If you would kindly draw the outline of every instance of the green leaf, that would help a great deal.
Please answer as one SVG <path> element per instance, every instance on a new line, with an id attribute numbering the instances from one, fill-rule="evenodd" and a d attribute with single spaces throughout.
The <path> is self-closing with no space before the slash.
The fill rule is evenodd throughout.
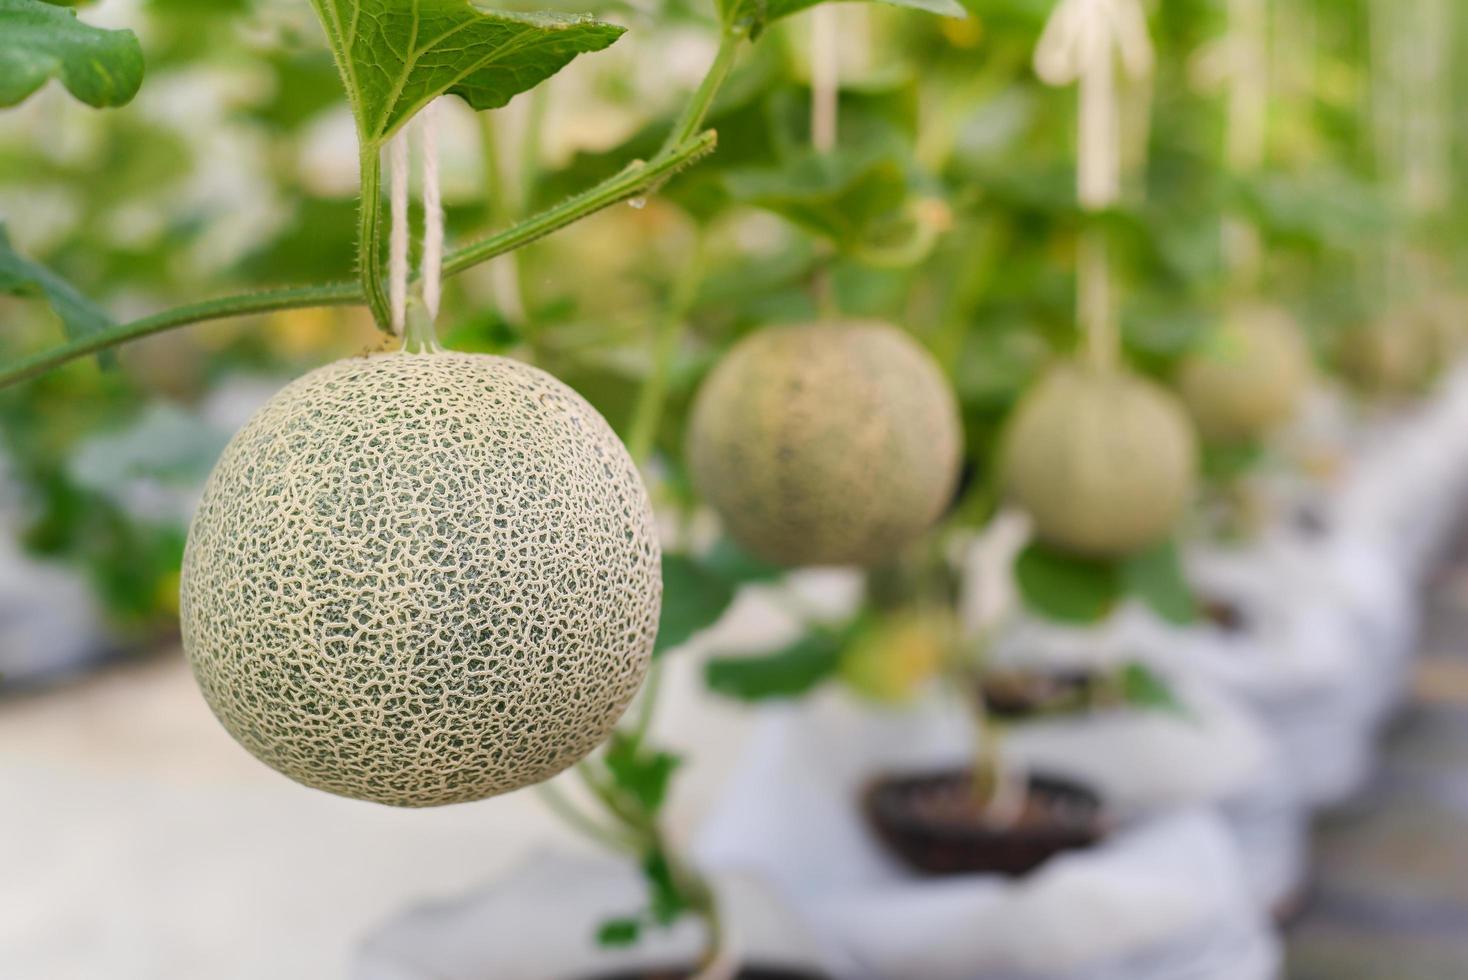
<path id="1" fill-rule="evenodd" d="M 1198 612 L 1197 600 L 1188 582 L 1174 542 L 1167 541 L 1125 561 L 1121 566 L 1121 575 L 1126 592 L 1142 601 L 1163 619 L 1183 626 L 1196 620 Z"/>
<path id="2" fill-rule="evenodd" d="M 144 74 L 144 59 L 138 39 L 131 31 L 102 29 L 83 23 L 71 9 L 35 0 L 0 0 L 0 107 L 15 106 L 42 87 L 49 80 L 57 77 L 72 95 L 87 105 L 100 108 L 121 106 L 129 102 L 139 90 Z"/>
<path id="3" fill-rule="evenodd" d="M 484 10 L 465 0 L 312 0 L 345 84 L 364 145 L 380 145 L 433 99 L 443 94 L 457 94 L 477 110 L 497 108 L 556 73 L 579 54 L 601 50 L 613 43 L 626 29 L 589 18 L 546 13 L 520 14 Z"/>
<path id="4" fill-rule="evenodd" d="M 655 655 L 683 644 L 695 634 L 713 625 L 734 600 L 735 586 L 697 561 L 685 555 L 665 554 L 662 561 L 663 595 L 659 630 L 654 650 Z"/>
<path id="5" fill-rule="evenodd" d="M 719 539 L 703 558 L 703 564 L 711 573 L 736 586 L 748 583 L 768 583 L 779 579 L 786 573 L 786 569 L 766 562 L 749 554 L 727 537 Z"/>
<path id="6" fill-rule="evenodd" d="M 858 247 L 884 225 L 893 223 L 908 195 L 908 179 L 901 162 L 883 151 L 842 149 L 830 153 L 804 152 L 773 168 L 734 170 L 725 175 L 725 187 L 731 198 L 738 202 L 770 210 L 811 233 L 825 237 L 845 249 Z"/>
<path id="7" fill-rule="evenodd" d="M 1264 448 L 1261 443 L 1255 441 L 1239 444 L 1204 444 L 1202 451 L 1201 467 L 1205 478 L 1210 483 L 1224 485 L 1236 482 L 1258 467 L 1265 457 Z"/>
<path id="8" fill-rule="evenodd" d="M 1169 684 L 1158 674 L 1141 662 L 1131 662 L 1124 667 L 1120 676 L 1122 696 L 1129 705 L 1150 710 L 1156 710 L 1182 715 L 1189 715 L 1187 707 L 1179 700 Z"/>
<path id="9" fill-rule="evenodd" d="M 767 655 L 726 657 L 709 660 L 705 670 L 705 681 L 711 689 L 728 697 L 748 701 L 796 697 L 804 694 L 835 673 L 841 665 L 842 638 L 826 633 L 814 633 L 785 648 Z"/>
<path id="10" fill-rule="evenodd" d="M 655 814 L 663 805 L 672 774 L 682 762 L 678 756 L 664 751 L 648 751 L 639 740 L 618 732 L 611 737 L 604 760 L 617 785 L 635 800 L 648 814 Z"/>
<path id="11" fill-rule="evenodd" d="M 654 921 L 661 925 L 669 925 L 690 908 L 690 903 L 680 887 L 672 869 L 672 865 L 667 856 L 660 848 L 654 848 L 644 857 L 642 869 L 650 889 L 650 910 Z"/>
<path id="12" fill-rule="evenodd" d="M 641 934 L 642 925 L 638 919 L 630 917 L 620 917 L 606 920 L 599 925 L 596 936 L 598 945 L 607 948 L 617 948 L 631 946 L 637 943 Z"/>
<path id="13" fill-rule="evenodd" d="M 818 5 L 823 0 L 719 0 L 720 13 L 725 25 L 747 29 L 752 38 L 757 36 L 771 23 Z M 921 11 L 948 17 L 967 17 L 966 9 L 954 0 L 879 0 L 887 5 Z"/>
<path id="14" fill-rule="evenodd" d="M 0 292 L 11 295 L 44 298 L 62 322 L 67 336 L 72 339 L 80 339 L 112 327 L 115 323 L 105 312 L 81 294 L 69 283 L 44 266 L 21 257 L 12 248 L 6 227 L 0 222 Z"/>
<path id="15" fill-rule="evenodd" d="M 1029 545 L 1016 559 L 1015 568 L 1016 581 L 1025 603 L 1034 611 L 1051 619 L 1069 623 L 1093 623 L 1105 617 L 1114 607 L 1122 595 L 1122 586 L 1117 567 L 1111 563 L 1076 557 L 1054 550 L 1037 542 Z"/>

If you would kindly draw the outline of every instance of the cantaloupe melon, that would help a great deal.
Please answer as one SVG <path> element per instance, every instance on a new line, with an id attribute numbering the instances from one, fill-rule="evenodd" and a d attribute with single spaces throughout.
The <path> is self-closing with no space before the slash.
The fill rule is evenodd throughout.
<path id="1" fill-rule="evenodd" d="M 1297 324 L 1284 311 L 1263 307 L 1249 307 L 1231 313 L 1183 363 L 1178 374 L 1178 387 L 1204 441 L 1227 445 L 1253 442 L 1293 418 L 1309 386 L 1313 371 L 1311 353 Z"/>
<path id="2" fill-rule="evenodd" d="M 403 806 L 427 806 L 480 799 L 546 779 L 580 759 L 607 737 L 646 674 L 661 601 L 660 554 L 648 497 L 633 462 L 603 419 L 578 395 L 542 370 L 486 355 L 398 353 L 340 361 L 303 376 L 268 402 L 231 441 L 210 478 L 188 538 L 180 590 L 184 645 L 204 696 L 226 730 L 258 758 L 296 781 L 341 795 Z"/>
<path id="3" fill-rule="evenodd" d="M 962 435 L 957 403 L 948 382 L 930 355 L 904 332 L 883 323 L 859 322 L 763 328 L 735 345 L 706 380 L 695 399 L 687 434 L 687 461 L 697 492 L 718 512 L 731 536 L 750 552 L 782 566 L 868 564 L 888 558 L 919 537 L 940 516 L 953 495 L 961 457 Z"/>
<path id="4" fill-rule="evenodd" d="M 1438 363 L 1438 341 L 1420 317 L 1405 311 L 1370 321 L 1351 330 L 1343 339 L 1340 352 L 1340 367 L 1349 381 L 1368 396 L 1379 398 L 1396 398 L 1417 394 L 1430 382 Z"/>
<path id="5" fill-rule="evenodd" d="M 1008 496 L 1031 516 L 1038 538 L 1060 549 L 1090 557 L 1118 557 L 1141 551 L 1170 535 L 1194 489 L 1198 459 L 1194 428 L 1177 398 L 1161 386 L 1128 371 L 1065 363 L 1050 369 L 1021 400 L 1006 428 L 1001 454 L 1001 477 Z"/>

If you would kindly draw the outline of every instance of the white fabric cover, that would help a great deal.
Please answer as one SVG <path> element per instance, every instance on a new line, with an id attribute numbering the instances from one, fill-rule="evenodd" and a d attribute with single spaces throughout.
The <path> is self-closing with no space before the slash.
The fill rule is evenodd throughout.
<path id="1" fill-rule="evenodd" d="M 1238 870 L 1241 858 L 1217 816 L 1200 808 L 1128 822 L 1095 848 L 1060 855 L 1023 879 L 981 874 L 926 879 L 906 871 L 869 833 L 857 802 L 864 785 L 878 773 L 968 764 L 974 739 L 965 711 L 950 700 L 935 698 L 903 711 L 874 711 L 833 690 L 794 705 L 767 708 L 729 792 L 706 826 L 697 852 L 708 867 L 753 871 L 780 887 L 832 949 L 852 958 L 853 972 L 840 974 L 842 980 L 1171 980 L 1262 980 L 1276 975 L 1276 943 Z"/>
<path id="2" fill-rule="evenodd" d="M 1157 638 L 1148 630 L 1129 629 L 1125 620 L 1094 630 L 1068 629 L 1034 620 L 1021 621 L 996 654 L 996 660 L 1009 664 L 1048 662 L 1052 665 L 1113 667 L 1131 660 L 1142 660 L 1162 674 L 1187 712 L 1183 715 L 1157 710 L 1116 711 L 1022 723 L 1012 734 L 1012 754 L 1034 767 L 1082 778 L 1098 789 L 1111 806 L 1130 813 L 1154 813 L 1177 807 L 1215 806 L 1239 845 L 1242 874 L 1261 909 L 1272 910 L 1295 898 L 1303 887 L 1308 864 L 1308 813 L 1273 736 L 1253 713 L 1217 684 L 1178 664 L 1169 647 L 1144 649 Z"/>
<path id="3" fill-rule="evenodd" d="M 637 945 L 622 949 L 601 949 L 594 937 L 603 921 L 632 914 L 646 906 L 646 887 L 632 862 L 607 856 L 574 856 L 547 852 L 531 856 L 500 880 L 483 889 L 455 899 L 420 905 L 372 929 L 357 953 L 349 973 L 351 980 L 578 980 L 628 968 L 692 963 L 703 948 L 702 928 L 686 918 L 670 929 L 647 928 Z M 735 946 L 748 964 L 806 968 L 835 978 L 848 976 L 846 963 L 823 956 L 790 907 L 770 889 L 748 875 L 724 875 L 714 881 Z"/>

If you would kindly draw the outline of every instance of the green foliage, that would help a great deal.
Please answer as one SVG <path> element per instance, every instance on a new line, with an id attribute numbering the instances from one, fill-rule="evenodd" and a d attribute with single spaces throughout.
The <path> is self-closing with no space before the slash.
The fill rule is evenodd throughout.
<path id="1" fill-rule="evenodd" d="M 1121 575 L 1126 592 L 1144 603 L 1161 618 L 1174 624 L 1185 625 L 1196 620 L 1198 613 L 1197 600 L 1187 580 L 1174 541 L 1166 541 L 1121 563 Z"/>
<path id="2" fill-rule="evenodd" d="M 1122 600 L 1130 596 L 1142 602 L 1165 621 L 1181 625 L 1195 621 L 1198 612 L 1196 599 L 1187 581 L 1174 542 L 1169 540 L 1135 555 L 1111 561 L 1085 558 L 1059 551 L 1040 542 L 1032 542 L 1017 557 L 1014 570 L 1021 597 L 1029 608 L 1047 618 L 1075 625 L 1094 624 L 1109 615 Z"/>
<path id="3" fill-rule="evenodd" d="M 670 779 L 681 760 L 674 754 L 649 748 L 640 738 L 618 731 L 609 741 L 603 760 L 618 786 L 635 800 L 637 804 L 649 813 L 658 813 L 665 800 Z"/>
<path id="4" fill-rule="evenodd" d="M 52 78 L 57 78 L 74 97 L 91 106 L 101 108 L 126 105 L 138 91 L 144 75 L 144 58 L 137 38 L 131 31 L 98 29 L 80 21 L 74 11 L 39 0 L 0 0 L 0 107 L 13 106 L 27 98 Z"/>
<path id="5" fill-rule="evenodd" d="M 1014 573 L 1021 596 L 1029 607 L 1043 616 L 1065 623 L 1086 624 L 1098 621 L 1111 612 L 1123 594 L 1123 584 L 1115 563 L 1081 558 L 1063 553 L 1034 541 L 1024 549 L 1016 559 Z"/>
<path id="6" fill-rule="evenodd" d="M 697 560 L 686 555 L 664 554 L 662 568 L 664 592 L 655 654 L 680 646 L 698 632 L 714 624 L 734 600 L 735 586 Z"/>
<path id="7" fill-rule="evenodd" d="M 21 257 L 12 248 L 5 225 L 0 222 L 0 293 L 21 296 L 32 296 L 44 299 L 62 322 L 68 338 L 83 338 L 113 326 L 113 321 L 106 313 L 84 296 L 69 283 L 44 266 Z"/>
<path id="8" fill-rule="evenodd" d="M 461 0 L 311 0 L 325 30 L 350 100 L 361 140 L 369 146 L 383 143 L 430 101 L 444 94 L 457 94 L 477 110 L 497 108 L 556 73 L 579 54 L 601 50 L 618 39 L 625 29 L 586 17 L 488 12 Z"/>
<path id="9" fill-rule="evenodd" d="M 718 0 L 721 18 L 725 24 L 748 32 L 751 37 L 756 37 L 769 25 L 779 20 L 818 5 L 824 0 Z M 965 8 L 953 0 L 880 0 L 888 5 L 912 9 L 949 17 L 961 17 L 966 15 Z"/>
<path id="10" fill-rule="evenodd" d="M 1122 697 L 1129 705 L 1146 710 L 1158 711 L 1181 715 L 1189 715 L 1188 709 L 1177 697 L 1171 686 L 1159 675 L 1141 662 L 1133 662 L 1124 666 L 1120 675 Z"/>
<path id="11" fill-rule="evenodd" d="M 836 673 L 841 664 L 844 636 L 817 630 L 786 647 L 771 653 L 751 656 L 745 655 L 711 659 L 706 665 L 705 678 L 709 687 L 717 693 L 741 701 L 755 701 L 800 697 Z"/>
<path id="12" fill-rule="evenodd" d="M 634 917 L 619 917 L 606 920 L 599 925 L 596 938 L 599 945 L 606 948 L 622 948 L 634 945 L 639 941 L 642 931 L 642 922 Z"/>
<path id="13" fill-rule="evenodd" d="M 721 538 L 707 553 L 697 556 L 666 552 L 663 557 L 663 601 L 655 655 L 684 644 L 697 633 L 714 625 L 734 601 L 738 588 L 744 584 L 770 582 L 784 574 L 784 570 L 752 557 L 726 538 Z"/>

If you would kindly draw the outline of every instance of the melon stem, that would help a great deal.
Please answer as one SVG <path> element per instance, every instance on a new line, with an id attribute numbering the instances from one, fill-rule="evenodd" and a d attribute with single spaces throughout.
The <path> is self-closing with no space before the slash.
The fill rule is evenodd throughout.
<path id="1" fill-rule="evenodd" d="M 1108 370 L 1115 367 L 1120 358 L 1120 336 L 1116 320 L 1105 228 L 1092 224 L 1081 231 L 1077 246 L 1077 292 L 1078 318 L 1082 329 L 1087 362 L 1099 370 Z"/>
<path id="2" fill-rule="evenodd" d="M 537 794 L 549 810 L 569 828 L 598 845 L 612 850 L 637 853 L 642 845 L 619 829 L 605 825 L 584 812 L 551 783 L 542 783 L 535 787 Z"/>
<path id="3" fill-rule="evenodd" d="M 683 337 L 689 313 L 697 298 L 706 268 L 706 240 L 700 228 L 695 234 L 692 251 L 672 286 L 664 312 L 659 321 L 655 335 L 652 366 L 640 389 L 628 432 L 627 445 L 634 462 L 640 467 L 645 466 L 652 452 L 667 400 L 668 381 L 675 355 Z"/>
<path id="4" fill-rule="evenodd" d="M 414 296 L 408 300 L 402 348 L 402 352 L 414 354 L 427 354 L 443 352 L 443 348 L 437 338 L 435 324 L 426 307 L 418 297 Z"/>
<path id="5" fill-rule="evenodd" d="M 583 761 L 576 766 L 576 771 L 592 794 L 607 810 L 610 817 L 621 825 L 635 852 L 646 859 L 659 854 L 666 862 L 668 871 L 687 912 L 697 917 L 704 925 L 706 940 L 704 950 L 699 959 L 700 971 L 696 976 L 697 980 L 720 980 L 733 974 L 725 972 L 730 966 L 726 952 L 728 934 L 714 889 L 703 874 L 682 857 L 669 838 L 655 812 L 631 799 L 589 762 Z"/>

